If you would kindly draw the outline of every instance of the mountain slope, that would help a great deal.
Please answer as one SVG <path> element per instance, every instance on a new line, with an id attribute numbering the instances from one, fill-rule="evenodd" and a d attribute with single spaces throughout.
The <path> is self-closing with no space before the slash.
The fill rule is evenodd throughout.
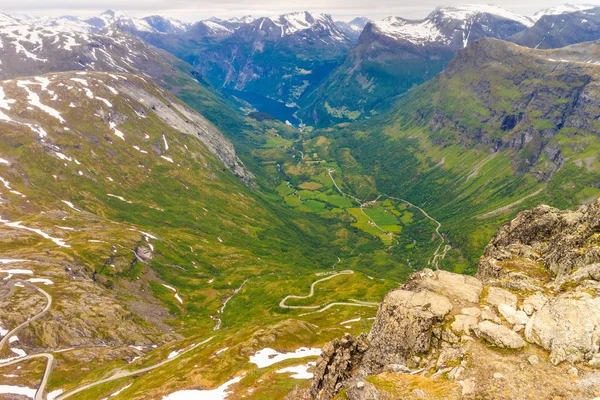
<path id="1" fill-rule="evenodd" d="M 125 398 L 159 398 L 182 388 L 182 377 L 203 375 L 203 385 L 220 385 L 226 375 L 252 371 L 256 379 L 246 382 L 249 388 L 273 370 L 261 371 L 247 358 L 264 347 L 277 345 L 262 338 L 259 329 L 270 329 L 274 336 L 288 332 L 276 347 L 282 350 L 321 343 L 340 329 L 338 318 L 353 319 L 353 312 L 371 316 L 372 306 L 351 307 L 299 318 L 296 311 L 277 306 L 293 287 L 309 287 L 318 271 L 329 271 L 339 256 L 346 258 L 348 251 L 335 244 L 330 224 L 290 211 L 269 200 L 268 194 L 252 191 L 220 162 L 230 156 L 231 144 L 199 115 L 145 77 L 118 73 L 68 72 L 0 81 L 0 128 L 4 134 L 0 146 L 0 246 L 2 250 L 0 294 L 0 337 L 43 308 L 44 297 L 30 284 L 45 291 L 53 298 L 48 311 L 16 332 L 18 339 L 0 347 L 1 373 L 13 376 L 11 384 L 35 389 L 40 383 L 39 360 L 8 365 L 5 359 L 51 352 L 58 362 L 52 368 L 47 389 L 68 392 L 87 383 L 93 384 L 116 369 L 133 370 L 164 362 L 150 376 L 151 385 L 142 382 L 121 396 Z M 364 274 L 343 275 L 347 290 L 343 295 L 370 302 L 377 300 L 390 284 L 384 281 L 371 282 Z M 107 396 L 126 384 L 124 379 L 80 393 L 76 398 L 91 399 Z M 286 375 L 276 381 L 259 385 L 262 391 L 280 390 L 294 381 Z M 315 302 L 344 301 L 341 295 L 329 291 L 316 295 Z M 214 365 L 210 356 L 227 345 L 233 348 L 218 360 L 233 360 Z M 249 175 L 235 158 L 230 166 L 239 176 Z M 174 362 L 188 363 L 193 354 L 192 365 L 173 369 Z M 197 353 L 185 354 L 193 344 Z M 183 387 L 198 387 L 191 381 Z"/>
<path id="2" fill-rule="evenodd" d="M 509 40 L 515 43 L 532 48 L 547 49 L 558 48 L 573 44 L 600 39 L 600 8 L 596 7 L 573 12 L 569 12 L 546 15 L 541 16 L 533 26 L 512 36 Z"/>
<path id="3" fill-rule="evenodd" d="M 374 177 L 380 193 L 404 198 L 430 209 L 433 216 L 441 222 L 453 248 L 444 264 L 458 269 L 472 264 L 461 257 L 473 260 L 489 238 L 494 228 L 512 212 L 542 199 L 556 205 L 566 206 L 588 201 L 599 194 L 600 166 L 597 156 L 599 128 L 596 120 L 599 72 L 598 66 L 585 57 L 598 51 L 598 44 L 594 43 L 551 51 L 535 51 L 497 40 L 483 39 L 460 51 L 445 71 L 429 82 L 407 93 L 391 106 L 391 111 L 367 121 L 323 131 L 323 134 L 336 138 L 338 149 L 348 149 L 355 160 L 355 165 L 346 164 L 345 174 L 361 171 Z"/>
<path id="4" fill-rule="evenodd" d="M 326 124 L 356 119 L 370 116 L 374 107 L 383 100 L 406 91 L 415 86 L 430 79 L 443 69 L 452 58 L 457 50 L 481 38 L 488 37 L 504 39 L 532 24 L 528 19 L 495 6 L 464 5 L 460 6 L 438 8 L 425 19 L 416 21 L 395 17 L 389 17 L 384 20 L 367 24 L 359 39 L 358 43 L 348 54 L 344 63 L 330 74 L 327 78 L 304 102 L 306 108 L 301 113 L 305 119 L 315 120 L 317 124 Z"/>

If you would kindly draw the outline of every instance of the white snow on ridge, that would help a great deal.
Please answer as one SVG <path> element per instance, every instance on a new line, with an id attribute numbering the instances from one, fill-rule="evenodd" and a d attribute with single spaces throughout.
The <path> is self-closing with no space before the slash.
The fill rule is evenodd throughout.
<path id="1" fill-rule="evenodd" d="M 64 240 L 57 238 L 52 237 L 39 229 L 31 228 L 21 225 L 21 221 L 15 222 L 11 222 L 0 218 L 0 223 L 13 228 L 27 230 L 36 233 L 41 236 L 52 241 L 56 244 L 61 247 L 69 248 L 71 246 L 66 244 Z"/>
<path id="2" fill-rule="evenodd" d="M 439 20 L 464 20 L 463 29 L 468 25 L 466 24 L 479 14 L 489 14 L 501 18 L 518 22 L 527 27 L 533 26 L 533 20 L 528 17 L 520 15 L 500 7 L 492 5 L 469 4 L 461 5 L 442 7 L 437 8 L 424 19 L 420 20 L 410 20 L 399 17 L 393 16 L 388 17 L 380 21 L 373 22 L 374 27 L 380 32 L 385 35 L 400 40 L 405 40 L 415 44 L 422 44 L 435 42 L 442 43 L 450 43 L 452 39 L 450 36 L 445 36 L 438 26 Z"/>
<path id="3" fill-rule="evenodd" d="M 64 119 L 58 111 L 52 108 L 41 103 L 39 95 L 31 90 L 27 85 L 45 85 L 39 82 L 23 81 L 18 81 L 17 86 L 24 89 L 27 93 L 28 97 L 28 101 L 32 106 L 36 107 L 45 112 L 51 116 L 59 120 L 60 122 L 65 123 Z"/>
<path id="4" fill-rule="evenodd" d="M 196 400 L 200 399 L 205 400 L 226 400 L 232 392 L 227 390 L 230 386 L 241 381 L 243 377 L 241 375 L 226 382 L 217 388 L 212 390 L 203 390 L 199 389 L 193 390 L 184 390 L 173 393 L 163 397 L 163 400 Z"/>
<path id="5" fill-rule="evenodd" d="M 294 359 L 314 356 L 318 356 L 322 353 L 320 348 L 307 348 L 301 347 L 294 352 L 282 353 L 270 348 L 265 348 L 259 351 L 254 355 L 249 357 L 251 363 L 255 364 L 260 368 L 264 368 L 288 359 Z"/>
<path id="6" fill-rule="evenodd" d="M 542 17 L 546 15 L 559 15 L 561 14 L 582 11 L 598 7 L 598 5 L 586 4 L 567 4 L 569 3 L 557 6 L 541 10 L 535 13 L 532 17 L 533 21 L 538 21 Z"/>
<path id="7" fill-rule="evenodd" d="M 443 42 L 447 40 L 443 34 L 432 20 L 414 21 L 406 20 L 402 18 L 390 16 L 380 21 L 372 23 L 382 33 L 393 38 L 406 40 L 413 43 L 432 42 Z"/>
<path id="8" fill-rule="evenodd" d="M 439 13 L 448 18 L 464 20 L 468 20 L 478 13 L 485 13 L 506 19 L 516 21 L 528 27 L 532 26 L 534 23 L 531 18 L 517 14 L 509 10 L 490 4 L 464 4 L 460 5 L 443 7 L 439 7 L 429 16 Z"/>
<path id="9" fill-rule="evenodd" d="M 132 204 L 132 202 L 127 200 L 124 198 L 120 196 L 108 193 L 107 196 L 119 199 L 120 200 L 127 203 Z"/>

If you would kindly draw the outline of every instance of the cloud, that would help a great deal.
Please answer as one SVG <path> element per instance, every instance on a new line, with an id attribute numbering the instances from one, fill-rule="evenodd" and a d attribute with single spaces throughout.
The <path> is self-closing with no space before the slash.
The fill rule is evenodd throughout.
<path id="1" fill-rule="evenodd" d="M 20 0 L 4 4 L 2 8 L 2 12 L 46 16 L 70 15 L 87 16 L 96 15 L 108 9 L 119 10 L 133 16 L 140 17 L 155 14 L 166 15 L 188 21 L 195 21 L 213 16 L 227 17 L 247 15 L 266 16 L 301 10 L 307 10 L 332 14 L 334 18 L 347 20 L 357 16 L 365 16 L 375 19 L 379 19 L 389 15 L 396 15 L 408 18 L 421 18 L 425 16 L 441 3 L 445 5 L 466 3 L 462 0 L 438 1 L 426 0 L 405 0 L 401 2 L 396 0 L 305 0 L 301 2 L 289 0 L 259 0 L 250 2 L 241 0 L 177 0 L 129 0 L 125 2 L 121 0 L 48 0 L 44 1 L 34 0 Z M 532 14 L 537 10 L 555 5 L 564 4 L 561 0 L 549 2 L 545 0 L 534 0 L 530 2 L 508 0 L 496 4 L 522 14 Z M 484 0 L 484 4 L 490 3 Z"/>

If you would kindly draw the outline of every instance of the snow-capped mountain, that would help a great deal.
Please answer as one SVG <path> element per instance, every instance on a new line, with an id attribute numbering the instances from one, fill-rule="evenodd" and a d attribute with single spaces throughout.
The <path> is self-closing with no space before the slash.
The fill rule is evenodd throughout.
<path id="1" fill-rule="evenodd" d="M 410 20 L 395 16 L 388 17 L 381 21 L 368 23 L 360 35 L 357 45 L 348 52 L 345 62 L 334 70 L 313 93 L 309 94 L 306 102 L 308 107 L 299 114 L 305 119 L 312 118 L 323 124 L 347 120 L 346 114 L 355 117 L 365 115 L 383 100 L 402 93 L 415 86 L 431 78 L 441 71 L 454 56 L 456 51 L 477 40 L 488 37 L 504 39 L 532 25 L 533 21 L 528 18 L 496 6 L 482 5 L 464 5 L 460 6 L 438 7 L 423 20 Z"/>
<path id="2" fill-rule="evenodd" d="M 558 48 L 577 43 L 600 40 L 600 7 L 596 7 L 572 12 L 565 12 L 543 15 L 538 19 L 535 25 L 512 36 L 509 40 L 520 45 L 535 48 L 543 49 Z"/>
<path id="3" fill-rule="evenodd" d="M 21 21 L 6 15 L 0 15 L 0 79 L 8 79 L 56 71 L 69 71 L 84 70 L 146 74 L 162 84 L 169 75 L 177 74 L 176 66 L 181 62 L 174 57 L 147 44 L 135 36 L 110 25 L 97 34 L 97 28 L 80 19 L 72 17 L 64 17 L 26 21 Z"/>
<path id="4" fill-rule="evenodd" d="M 275 40 L 296 35 L 300 35 L 309 38 L 317 37 L 324 42 L 331 42 L 348 43 L 350 40 L 338 26 L 333 21 L 330 15 L 303 11 L 269 17 L 264 17 L 254 20 L 247 28 L 244 33 L 248 35 L 257 34 L 263 36 L 268 40 Z"/>
<path id="5" fill-rule="evenodd" d="M 538 21 L 542 17 L 546 15 L 557 15 L 579 11 L 588 10 L 597 7 L 597 5 L 587 4 L 567 4 L 562 5 L 549 8 L 543 9 L 535 13 L 532 17 L 533 21 Z"/>
<path id="6" fill-rule="evenodd" d="M 250 15 L 245 15 L 247 16 L 237 17 L 233 17 L 228 19 L 227 21 L 233 23 L 245 24 L 253 22 L 256 18 Z"/>
<path id="7" fill-rule="evenodd" d="M 409 20 L 395 16 L 388 17 L 381 21 L 373 22 L 370 30 L 398 41 L 406 42 L 422 46 L 429 44 L 439 44 L 454 47 L 464 47 L 472 41 L 486 37 L 505 38 L 533 25 L 533 21 L 529 18 L 514 13 L 499 7 L 490 5 L 461 5 L 459 6 L 439 7 L 422 20 Z"/>
<path id="8" fill-rule="evenodd" d="M 121 12 L 112 10 L 108 10 L 98 16 L 91 18 L 86 21 L 91 25 L 98 30 L 101 30 L 110 26 L 115 25 L 122 29 L 145 32 L 151 32 L 155 30 L 145 20 L 131 17 Z"/>
<path id="9" fill-rule="evenodd" d="M 156 31 L 160 33 L 171 34 L 176 34 L 184 32 L 192 25 L 173 18 L 157 15 L 153 15 L 142 18 L 144 21 Z"/>
<path id="10" fill-rule="evenodd" d="M 235 23 L 230 25 L 227 21 L 224 21 L 214 18 L 197 22 L 191 25 L 187 31 L 186 37 L 187 36 L 197 39 L 203 37 L 223 37 L 231 35 L 239 25 Z"/>
<path id="11" fill-rule="evenodd" d="M 357 17 L 349 22 L 341 21 L 336 21 L 335 24 L 349 37 L 356 40 L 360 35 L 365 27 L 371 20 L 365 17 Z"/>

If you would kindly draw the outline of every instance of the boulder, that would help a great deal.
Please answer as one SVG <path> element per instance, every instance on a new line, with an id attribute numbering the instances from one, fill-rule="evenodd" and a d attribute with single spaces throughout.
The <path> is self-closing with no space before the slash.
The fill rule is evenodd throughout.
<path id="1" fill-rule="evenodd" d="M 526 325 L 529 319 L 528 315 L 523 311 L 518 311 L 513 307 L 509 305 L 505 304 L 500 304 L 498 307 L 499 312 L 505 319 L 509 324 L 514 325 Z"/>
<path id="2" fill-rule="evenodd" d="M 548 300 L 548 298 L 540 292 L 536 292 L 536 293 L 532 295 L 527 297 L 523 302 L 523 310 L 526 314 L 531 315 L 536 311 L 538 311 L 545 305 Z"/>
<path id="3" fill-rule="evenodd" d="M 455 333 L 460 334 L 464 333 L 468 335 L 470 334 L 472 329 L 476 326 L 478 322 L 478 318 L 472 316 L 464 315 L 460 314 L 455 316 L 455 320 L 451 323 L 451 328 Z"/>
<path id="4" fill-rule="evenodd" d="M 374 385 L 368 382 L 363 381 L 359 381 L 349 387 L 346 393 L 346 398 L 349 400 L 381 400 L 381 394 Z"/>
<path id="5" fill-rule="evenodd" d="M 494 306 L 498 306 L 502 304 L 506 304 L 516 308 L 518 299 L 516 295 L 504 289 L 499 288 L 494 286 L 490 286 L 488 290 L 487 296 L 485 300 L 489 305 Z"/>
<path id="6" fill-rule="evenodd" d="M 441 294 L 451 298 L 456 298 L 473 303 L 478 303 L 483 289 L 482 282 L 473 277 L 449 272 L 441 270 L 435 271 L 428 269 L 424 269 L 419 275 L 418 279 L 414 279 L 407 284 L 407 288 L 411 289 L 416 286 Z"/>
<path id="7" fill-rule="evenodd" d="M 524 347 L 526 344 L 522 338 L 516 333 L 507 327 L 493 323 L 489 321 L 481 321 L 476 328 L 476 334 L 490 343 L 502 348 L 516 349 Z"/>
<path id="8" fill-rule="evenodd" d="M 527 341 L 537 344 L 550 351 L 550 359 L 553 364 L 558 364 L 564 361 L 575 362 L 592 359 L 600 350 L 600 298 L 595 298 L 584 292 L 575 292 L 562 295 L 550 301 L 532 316 L 524 331 Z"/>
<path id="9" fill-rule="evenodd" d="M 368 336 L 371 345 L 365 357 L 364 367 L 371 372 L 380 372 L 386 364 L 406 364 L 407 358 L 414 354 L 428 351 L 431 345 L 432 333 L 432 328 L 438 323 L 454 308 L 448 297 L 426 290 L 415 292 L 399 289 L 388 293 L 381 304 L 372 328 Z"/>
<path id="10" fill-rule="evenodd" d="M 494 322 L 498 324 L 502 324 L 500 319 L 496 314 L 489 306 L 485 306 L 482 310 L 482 312 L 480 318 L 482 320 L 488 320 Z"/>

